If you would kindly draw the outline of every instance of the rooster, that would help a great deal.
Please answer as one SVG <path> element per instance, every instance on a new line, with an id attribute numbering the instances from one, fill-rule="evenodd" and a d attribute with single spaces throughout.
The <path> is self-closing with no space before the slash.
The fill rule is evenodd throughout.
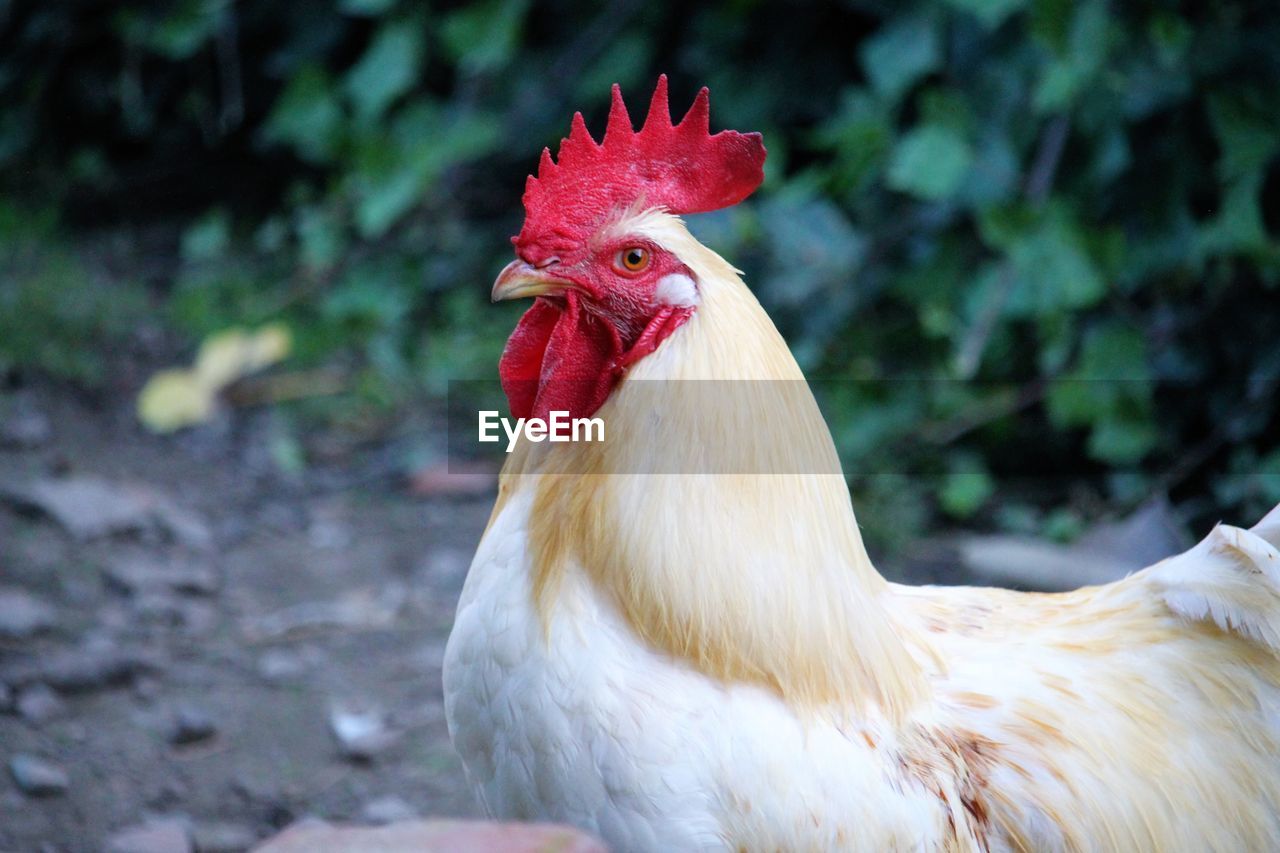
<path id="1" fill-rule="evenodd" d="M 547 150 L 524 192 L 525 221 L 492 298 L 535 297 L 504 349 L 498 370 L 514 416 L 597 415 L 608 425 L 607 443 L 518 444 L 503 471 L 497 502 L 463 589 L 442 672 L 449 731 L 481 806 L 495 817 L 567 822 L 596 833 L 617 850 L 1276 850 L 1280 837 L 1280 506 L 1250 531 L 1221 524 L 1193 549 L 1114 583 L 1060 594 L 896 585 L 877 574 L 863 545 L 829 433 L 789 348 L 732 266 L 689 234 L 679 216 L 736 205 L 762 181 L 765 151 L 759 134 L 710 133 L 707 89 L 673 126 L 661 77 L 641 131 L 635 131 L 616 85 L 603 142 L 595 142 L 578 113 L 555 161 Z M 711 457 L 727 445 L 737 457 L 721 471 Z"/>

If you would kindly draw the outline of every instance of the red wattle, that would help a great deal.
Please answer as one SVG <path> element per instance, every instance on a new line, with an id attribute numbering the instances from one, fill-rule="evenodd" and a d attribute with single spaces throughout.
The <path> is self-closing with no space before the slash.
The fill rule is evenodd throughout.
<path id="1" fill-rule="evenodd" d="M 693 313 L 691 307 L 664 307 L 658 311 L 628 348 L 610 323 L 583 309 L 577 294 L 571 290 L 565 294 L 563 306 L 540 297 L 523 316 L 507 342 L 499 366 L 500 380 L 513 417 L 548 419 L 550 411 L 566 411 L 570 417 L 590 417 L 603 404 L 629 366 L 651 353 Z"/>
<path id="2" fill-rule="evenodd" d="M 563 309 L 545 298 L 538 299 L 522 318 L 508 341 L 499 365 L 500 378 L 512 414 L 518 418 L 536 417 L 546 419 L 551 411 L 568 411 L 570 417 L 588 417 L 601 406 L 622 374 L 616 363 L 622 344 L 611 326 L 583 309 L 576 294 L 566 293 Z"/>
<path id="3" fill-rule="evenodd" d="M 512 415 L 518 418 L 527 418 L 533 410 L 540 382 L 543 356 L 554 327 L 562 315 L 561 311 L 546 299 L 537 299 L 524 314 L 506 343 L 499 365 L 500 380 Z"/>

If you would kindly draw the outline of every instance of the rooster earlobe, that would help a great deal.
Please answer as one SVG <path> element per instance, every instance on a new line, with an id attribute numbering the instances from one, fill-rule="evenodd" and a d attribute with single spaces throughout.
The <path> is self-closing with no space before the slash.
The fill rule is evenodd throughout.
<path id="1" fill-rule="evenodd" d="M 672 127 L 668 100 L 668 83 L 667 78 L 665 74 L 659 76 L 657 85 L 653 94 L 642 132 L 658 129 L 668 129 Z"/>
<path id="2" fill-rule="evenodd" d="M 612 100 L 605 133 L 602 144 L 605 148 L 611 148 L 634 136 L 634 133 L 629 115 L 626 108 L 619 85 L 615 83 L 612 88 Z"/>

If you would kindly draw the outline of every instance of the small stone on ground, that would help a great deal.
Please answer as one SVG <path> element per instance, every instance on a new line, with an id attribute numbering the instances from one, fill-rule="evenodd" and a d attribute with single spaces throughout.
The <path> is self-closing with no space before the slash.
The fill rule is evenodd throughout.
<path id="1" fill-rule="evenodd" d="M 200 707 L 188 704 L 182 704 L 175 711 L 169 733 L 169 741 L 177 746 L 198 742 L 212 737 L 217 732 L 217 724 L 209 713 Z"/>
<path id="2" fill-rule="evenodd" d="M 28 404 L 17 406 L 0 421 L 0 446 L 14 447 L 20 449 L 33 449 L 48 443 L 52 436 L 52 423 L 45 413 Z"/>
<path id="3" fill-rule="evenodd" d="M 26 639 L 56 626 L 56 613 L 53 607 L 42 599 L 24 590 L 14 587 L 0 587 L 0 637 L 15 639 Z"/>
<path id="4" fill-rule="evenodd" d="M 196 853 L 240 853 L 253 847 L 258 841 L 258 834 L 250 827 L 243 824 L 228 822 L 197 824 L 192 833 Z"/>
<path id="5" fill-rule="evenodd" d="M 21 718 L 34 725 L 40 725 L 66 715 L 68 709 L 66 703 L 51 689 L 43 684 L 37 683 L 21 690 L 16 701 L 16 708 Z"/>
<path id="6" fill-rule="evenodd" d="M 139 650 L 124 649 L 109 639 L 97 638 L 74 648 L 15 662 L 0 670 L 0 677 L 12 684 L 19 686 L 37 682 L 42 682 L 64 692 L 88 690 L 130 681 L 137 674 L 158 669 L 159 663 L 152 654 Z"/>
<path id="7" fill-rule="evenodd" d="M 389 795 L 369 801 L 363 808 L 361 815 L 363 820 L 373 824 L 385 824 L 418 818 L 419 814 L 412 806 L 403 799 L 394 795 Z"/>
<path id="8" fill-rule="evenodd" d="M 392 745 L 396 739 L 396 734 L 388 729 L 385 715 L 376 709 L 364 710 L 350 710 L 338 708 L 330 713 L 330 728 L 344 757 L 358 761 L 369 761 Z"/>
<path id="9" fill-rule="evenodd" d="M 20 753 L 12 757 L 9 763 L 9 770 L 20 790 L 29 795 L 38 797 L 59 795 L 65 793 L 69 787 L 69 779 L 65 770 L 58 765 L 30 754 Z"/>
<path id="10" fill-rule="evenodd" d="M 179 818 L 166 818 L 152 820 L 138 825 L 125 828 L 115 833 L 108 839 L 105 847 L 106 853 L 191 853 L 192 849 L 191 838 L 186 822 Z"/>

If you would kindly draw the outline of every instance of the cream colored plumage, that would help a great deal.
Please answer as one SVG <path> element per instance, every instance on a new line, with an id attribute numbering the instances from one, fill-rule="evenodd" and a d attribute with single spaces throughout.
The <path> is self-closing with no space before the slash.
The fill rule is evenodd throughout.
<path id="1" fill-rule="evenodd" d="M 650 209 L 629 212 L 607 227 L 651 240 L 677 256 L 694 274 L 699 304 L 688 322 L 633 368 L 599 411 L 611 433 L 607 444 L 520 445 L 504 472 L 497 505 L 466 582 L 446 656 L 444 679 L 450 731 L 480 801 L 494 816 L 568 821 L 598 833 L 617 850 L 1234 850 L 1280 847 L 1280 507 L 1250 531 L 1221 525 L 1192 550 L 1110 585 L 1051 595 L 976 588 L 908 587 L 887 583 L 865 553 L 828 432 L 783 340 L 731 266 L 691 237 L 677 217 Z M 831 473 L 640 474 L 675 453 L 689 463 L 727 436 L 740 436 L 765 470 Z M 786 405 L 710 404 L 693 380 L 785 380 Z M 644 380 L 664 380 L 659 408 Z"/>

